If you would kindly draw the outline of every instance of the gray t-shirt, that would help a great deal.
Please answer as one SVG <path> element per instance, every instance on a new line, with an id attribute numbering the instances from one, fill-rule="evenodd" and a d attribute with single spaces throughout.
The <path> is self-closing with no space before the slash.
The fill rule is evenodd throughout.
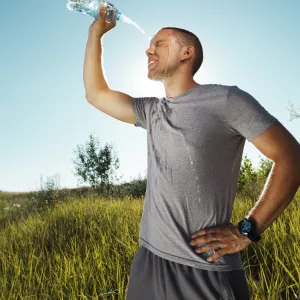
<path id="1" fill-rule="evenodd" d="M 148 150 L 147 169 L 147 186 L 140 228 L 139 243 L 160 257 L 196 268 L 215 271 L 224 271 L 243 269 L 240 252 L 227 254 L 213 262 L 207 262 L 206 257 L 213 255 L 212 251 L 198 254 L 194 251 L 195 247 L 190 246 L 191 235 L 195 232 L 208 227 L 230 224 L 245 140 L 251 141 L 262 133 L 277 121 L 258 101 L 249 94 L 235 86 L 229 86 L 214 84 L 198 85 L 174 98 L 164 97 L 132 97 L 133 110 L 137 120 L 135 126 L 141 127 L 147 130 L 147 146 Z"/>

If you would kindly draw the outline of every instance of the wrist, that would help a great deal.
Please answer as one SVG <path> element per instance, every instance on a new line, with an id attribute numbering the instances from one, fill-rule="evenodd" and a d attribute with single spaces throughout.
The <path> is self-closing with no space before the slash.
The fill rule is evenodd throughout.
<path id="1" fill-rule="evenodd" d="M 94 39 L 101 40 L 104 34 L 102 33 L 96 32 L 93 30 L 89 30 L 89 35 L 88 35 L 90 39 Z"/>
<path id="2" fill-rule="evenodd" d="M 241 234 L 246 236 L 248 238 L 253 242 L 256 242 L 260 240 L 261 238 L 260 234 L 257 232 L 256 227 L 256 222 L 251 219 L 246 217 L 237 224 L 238 228 Z"/>

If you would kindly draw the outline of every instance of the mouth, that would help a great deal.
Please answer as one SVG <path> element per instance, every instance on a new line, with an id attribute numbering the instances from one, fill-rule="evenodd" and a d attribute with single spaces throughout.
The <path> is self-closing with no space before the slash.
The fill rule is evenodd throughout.
<path id="1" fill-rule="evenodd" d="M 149 70 L 153 68 L 157 61 L 152 61 L 148 64 L 148 68 Z"/>

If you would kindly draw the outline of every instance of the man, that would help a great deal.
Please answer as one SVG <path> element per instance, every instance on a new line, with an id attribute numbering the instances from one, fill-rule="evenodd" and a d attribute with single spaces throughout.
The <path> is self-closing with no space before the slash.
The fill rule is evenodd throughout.
<path id="1" fill-rule="evenodd" d="M 99 19 L 90 26 L 84 65 L 84 81 L 87 100 L 96 108 L 117 119 L 147 129 L 148 153 L 148 181 L 139 239 L 140 246 L 132 261 L 127 293 L 127 300 L 181 300 L 250 299 L 249 291 L 242 265 L 240 251 L 247 248 L 251 243 L 259 240 L 262 233 L 282 212 L 293 198 L 299 186 L 300 180 L 300 145 L 278 120 L 264 109 L 251 95 L 235 86 L 228 86 L 213 84 L 201 85 L 194 81 L 193 77 L 202 64 L 203 56 L 201 43 L 195 35 L 185 30 L 177 28 L 161 28 L 151 41 L 146 53 L 148 57 L 148 79 L 161 81 L 164 85 L 166 97 L 160 98 L 153 97 L 135 98 L 109 88 L 104 78 L 101 65 L 101 40 L 104 34 L 116 26 L 116 22 L 109 24 L 103 20 L 104 8 L 101 6 Z M 262 153 L 275 162 L 261 198 L 245 219 L 235 225 L 230 222 L 234 201 L 245 139 L 253 143 Z"/>

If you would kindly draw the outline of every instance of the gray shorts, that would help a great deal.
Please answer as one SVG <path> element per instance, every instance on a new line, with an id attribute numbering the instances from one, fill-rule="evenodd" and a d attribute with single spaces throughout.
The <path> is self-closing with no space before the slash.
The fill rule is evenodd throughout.
<path id="1" fill-rule="evenodd" d="M 204 270 L 173 262 L 162 258 L 154 254 L 146 248 L 140 245 L 132 261 L 129 280 L 127 288 L 126 300 L 250 300 L 250 296 L 247 281 L 243 270 L 223 271 L 212 271 Z"/>

